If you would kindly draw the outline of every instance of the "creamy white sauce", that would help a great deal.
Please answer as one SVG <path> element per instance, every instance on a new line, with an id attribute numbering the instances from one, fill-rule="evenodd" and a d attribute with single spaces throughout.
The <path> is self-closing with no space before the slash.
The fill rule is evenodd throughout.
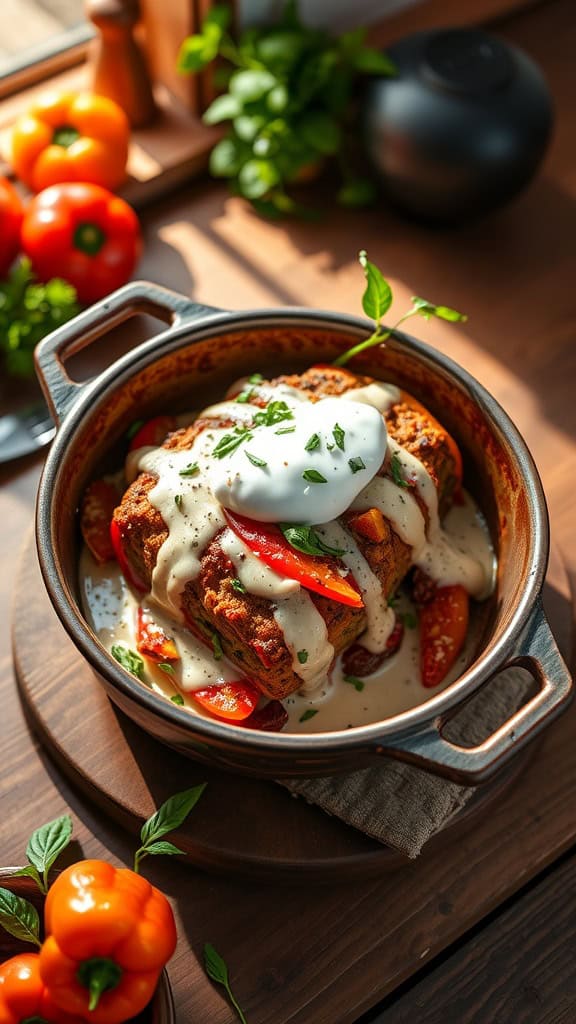
<path id="1" fill-rule="evenodd" d="M 334 654 L 324 622 L 305 588 L 266 567 L 227 526 L 221 504 L 214 492 L 214 465 L 224 477 L 234 461 L 241 458 L 244 441 L 235 449 L 234 458 L 218 460 L 213 451 L 234 429 L 215 426 L 200 433 L 189 450 L 141 449 L 129 461 L 158 479 L 148 496 L 169 530 L 158 554 L 149 597 L 141 604 L 176 642 L 180 657 L 171 676 L 146 661 L 147 684 L 168 697 L 181 692 L 190 711 L 202 713 L 191 696 L 196 688 L 242 677 L 241 670 L 214 654 L 186 630 L 180 605 L 185 583 L 196 578 L 204 552 L 215 536 L 246 591 L 272 602 L 272 611 L 292 658 L 293 669 L 303 682 L 299 693 L 284 700 L 291 716 L 287 731 L 322 731 L 379 720 L 429 698 L 436 691 L 424 690 L 419 681 L 417 630 L 406 630 L 402 649 L 358 691 L 343 679 L 339 663 L 331 669 Z M 390 439 L 388 447 L 409 487 L 403 487 L 386 477 L 375 476 L 385 455 L 386 437 L 380 414 L 397 401 L 401 393 L 391 386 L 374 383 L 337 398 L 313 403 L 293 388 L 252 386 L 264 400 L 284 400 L 295 416 L 276 425 L 251 428 L 256 407 L 230 400 L 203 410 L 202 415 L 250 426 L 254 438 L 267 437 L 267 455 L 282 450 L 290 460 L 295 438 L 308 466 L 328 475 L 328 466 L 347 466 L 349 477 L 335 469 L 336 493 L 352 481 L 357 490 L 347 492 L 342 509 L 378 507 L 397 533 L 412 549 L 414 562 L 441 584 L 462 583 L 474 597 L 488 596 L 494 583 L 495 562 L 486 527 L 471 500 L 452 508 L 443 526 L 439 522 L 436 488 L 421 462 Z M 296 506 L 286 505 L 281 520 L 312 522 L 327 545 L 343 550 L 343 570 L 352 572 L 364 600 L 367 625 L 361 644 L 374 653 L 383 651 L 396 620 L 378 581 L 351 536 L 333 517 L 325 519 L 326 509 L 297 517 Z M 124 583 L 116 565 L 98 568 L 86 551 L 82 556 L 81 579 L 87 618 L 108 650 L 117 641 L 135 648 L 136 601 Z M 371 480 L 350 471 L 346 460 L 356 455 L 359 446 Z M 253 518 L 265 519 L 257 502 L 270 505 L 266 489 L 255 491 Z M 326 448 L 332 442 L 336 423 L 343 429 L 345 450 Z M 314 432 L 321 436 L 322 451 L 305 452 L 305 443 Z M 467 654 L 463 654 L 443 687 L 461 671 Z M 267 478 L 268 490 L 279 490 L 276 471 Z M 243 458 L 257 482 L 263 470 Z M 300 716 L 312 706 L 318 713 L 301 724 Z M 294 425 L 294 434 L 276 435 L 275 430 Z M 261 454 L 252 440 L 248 450 Z M 425 515 L 414 494 L 425 506 Z"/>
<path id="2" fill-rule="evenodd" d="M 291 417 L 271 426 L 261 425 L 250 429 L 250 437 L 222 459 L 212 459 L 210 482 L 214 495 L 223 506 L 258 521 L 314 524 L 327 522 L 342 516 L 357 495 L 377 473 L 384 461 L 387 439 L 385 423 L 379 411 L 369 404 L 327 397 L 319 402 L 300 401 L 292 405 Z M 256 409 L 245 404 L 224 403 L 229 415 L 240 407 L 245 422 L 247 409 L 252 417 Z"/>

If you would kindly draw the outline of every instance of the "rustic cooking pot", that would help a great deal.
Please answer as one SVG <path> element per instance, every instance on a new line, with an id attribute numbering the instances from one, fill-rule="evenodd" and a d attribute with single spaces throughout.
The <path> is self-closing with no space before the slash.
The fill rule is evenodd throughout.
<path id="1" fill-rule="evenodd" d="M 77 509 L 87 482 L 122 462 L 121 440 L 135 418 L 201 407 L 222 395 L 229 382 L 250 371 L 274 375 L 329 361 L 367 335 L 367 322 L 351 316 L 301 309 L 226 312 L 203 306 L 151 284 L 134 282 L 83 313 L 47 338 L 37 349 L 38 370 L 45 394 L 60 427 L 43 471 L 37 506 L 37 539 L 40 562 L 47 590 L 63 625 L 96 672 L 111 699 L 140 726 L 166 744 L 196 759 L 257 776 L 320 775 L 369 766 L 385 755 L 468 784 L 485 780 L 505 763 L 566 707 L 573 687 L 542 610 L 541 594 L 547 566 L 549 538 L 546 504 L 537 471 L 520 435 L 500 406 L 468 372 L 418 340 L 397 331 L 384 347 L 372 348 L 355 360 L 354 368 L 400 385 L 425 403 L 456 438 L 464 452 L 466 485 L 480 502 L 490 525 L 499 560 L 495 597 L 476 610 L 476 655 L 462 676 L 426 703 L 380 722 L 339 731 L 306 735 L 258 732 L 190 714 L 149 690 L 119 666 L 97 639 L 82 613 L 78 577 L 80 543 Z M 527 703 L 481 745 L 471 748 L 458 747 L 443 736 L 443 725 L 459 706 L 500 670 L 511 665 L 525 666 L 535 679 L 535 691 Z M 169 324 L 162 333 L 138 346 L 89 383 L 75 383 L 66 372 L 66 359 L 128 317 L 149 313 Z"/>

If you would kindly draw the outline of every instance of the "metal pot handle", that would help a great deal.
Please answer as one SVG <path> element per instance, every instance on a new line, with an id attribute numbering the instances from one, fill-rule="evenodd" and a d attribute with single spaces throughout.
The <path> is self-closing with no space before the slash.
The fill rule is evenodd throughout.
<path id="1" fill-rule="evenodd" d="M 567 701 L 572 697 L 573 683 L 569 672 L 558 649 L 540 601 L 533 611 L 519 645 L 518 653 L 501 667 L 498 672 L 516 665 L 528 670 L 539 685 L 538 693 L 532 698 L 480 745 L 468 749 L 446 739 L 442 734 L 443 727 L 463 705 L 417 733 L 384 743 L 376 749 L 379 754 L 392 756 L 462 784 L 474 785 L 487 780 L 529 742 L 539 730 L 545 719 L 549 721 L 559 715 Z"/>
<path id="2" fill-rule="evenodd" d="M 35 358 L 37 374 L 52 415 L 57 423 L 61 422 L 74 402 L 90 386 L 90 382 L 79 383 L 72 380 L 65 369 L 65 360 L 83 349 L 112 328 L 133 315 L 148 314 L 163 320 L 170 326 L 153 340 L 161 344 L 176 328 L 186 323 L 221 311 L 213 307 L 202 305 L 168 289 L 142 281 L 135 281 L 119 289 L 103 300 L 93 305 L 45 338 L 35 349 Z"/>

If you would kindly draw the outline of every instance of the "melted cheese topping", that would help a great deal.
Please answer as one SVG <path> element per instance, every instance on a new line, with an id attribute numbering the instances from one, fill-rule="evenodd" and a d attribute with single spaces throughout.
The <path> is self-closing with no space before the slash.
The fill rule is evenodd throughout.
<path id="1" fill-rule="evenodd" d="M 285 700 L 290 714 L 289 730 L 301 731 L 300 714 L 312 704 L 341 703 L 343 710 L 306 721 L 306 730 L 346 727 L 351 705 L 358 694 L 345 682 L 338 666 L 329 674 L 334 655 L 323 619 L 304 587 L 270 570 L 227 526 L 214 484 L 214 466 L 229 471 L 233 461 L 218 460 L 213 451 L 235 430 L 216 425 L 200 433 L 189 450 L 145 449 L 129 457 L 129 471 L 142 470 L 158 478 L 147 496 L 167 526 L 168 536 L 158 553 L 150 597 L 150 611 L 160 626 L 175 638 L 180 656 L 172 683 L 156 666 L 147 667 L 150 685 L 169 696 L 175 686 L 186 695 L 203 686 L 241 677 L 241 672 L 223 658 L 216 662 L 208 649 L 188 632 L 183 623 L 181 596 L 187 582 L 198 577 L 202 556 L 215 536 L 247 593 L 268 599 L 291 656 L 293 669 L 302 681 L 301 692 Z M 289 442 L 293 434 L 277 435 L 275 430 L 305 424 L 298 434 L 298 445 L 309 429 L 311 409 L 321 410 L 315 433 L 320 434 L 325 468 L 333 456 L 334 424 L 345 431 L 345 451 L 335 446 L 340 456 L 370 459 L 369 479 L 348 471 L 355 490 L 344 506 L 356 509 L 379 508 L 400 538 L 412 548 L 413 561 L 441 585 L 460 583 L 476 598 L 488 596 L 494 582 L 494 557 L 486 528 L 469 498 L 464 507 L 451 509 L 444 529 L 439 520 L 436 487 L 420 461 L 389 438 L 388 449 L 408 487 L 377 474 L 387 439 L 380 415 L 400 399 L 397 388 L 377 382 L 339 397 L 310 404 L 305 394 L 292 388 L 261 385 L 253 388 L 265 401 L 283 401 L 292 415 L 282 422 L 252 428 L 256 407 L 230 400 L 203 410 L 202 417 L 233 420 L 273 447 L 283 437 Z M 317 511 L 315 520 L 307 510 L 304 522 L 316 522 L 315 530 L 327 545 L 343 550 L 342 563 L 353 575 L 364 600 L 367 627 L 359 642 L 373 653 L 383 652 L 396 620 L 377 579 L 351 536 L 334 517 L 326 521 Z M 134 599 L 120 577 L 111 580 L 109 565 L 100 575 L 85 552 L 82 573 L 86 608 L 95 629 L 108 647 L 119 640 L 134 646 Z M 241 440 L 233 455 L 242 472 L 263 473 L 241 454 L 246 442 Z M 406 645 L 414 661 L 414 631 L 407 631 L 404 654 L 395 656 L 406 675 Z M 365 712 L 362 722 L 383 717 L 380 709 L 372 719 L 373 709 Z M 276 489 L 276 474 L 267 480 L 267 486 Z M 360 423 L 365 434 L 354 434 L 356 423 Z M 372 421 L 376 437 L 364 428 Z M 388 661 L 377 677 L 390 672 Z M 356 705 L 364 707 L 368 698 L 362 697 Z M 370 410 L 367 420 L 357 411 Z M 295 515 L 286 515 L 286 521 L 298 521 Z M 425 691 L 422 700 L 435 692 Z"/>

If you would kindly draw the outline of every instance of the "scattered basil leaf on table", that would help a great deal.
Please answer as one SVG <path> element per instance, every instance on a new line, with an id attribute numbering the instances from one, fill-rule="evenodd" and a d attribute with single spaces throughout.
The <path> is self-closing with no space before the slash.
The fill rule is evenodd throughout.
<path id="1" fill-rule="evenodd" d="M 242 1010 L 235 998 L 230 985 L 227 964 L 211 943 L 205 943 L 203 951 L 204 955 L 204 964 L 207 975 L 210 979 L 224 987 L 233 1006 L 242 1024 L 248 1024 Z"/>
<path id="2" fill-rule="evenodd" d="M 140 837 L 142 845 L 135 853 L 134 870 L 138 873 L 141 860 L 148 855 L 183 853 L 171 843 L 158 843 L 166 834 L 180 827 L 200 798 L 207 784 L 201 784 L 171 796 L 146 822 L 141 829 Z"/>
<path id="3" fill-rule="evenodd" d="M 41 943 L 39 936 L 39 916 L 35 907 L 26 900 L 19 897 L 4 888 L 0 888 L 0 925 L 12 936 L 23 941 L 32 943 L 40 947 Z"/>

